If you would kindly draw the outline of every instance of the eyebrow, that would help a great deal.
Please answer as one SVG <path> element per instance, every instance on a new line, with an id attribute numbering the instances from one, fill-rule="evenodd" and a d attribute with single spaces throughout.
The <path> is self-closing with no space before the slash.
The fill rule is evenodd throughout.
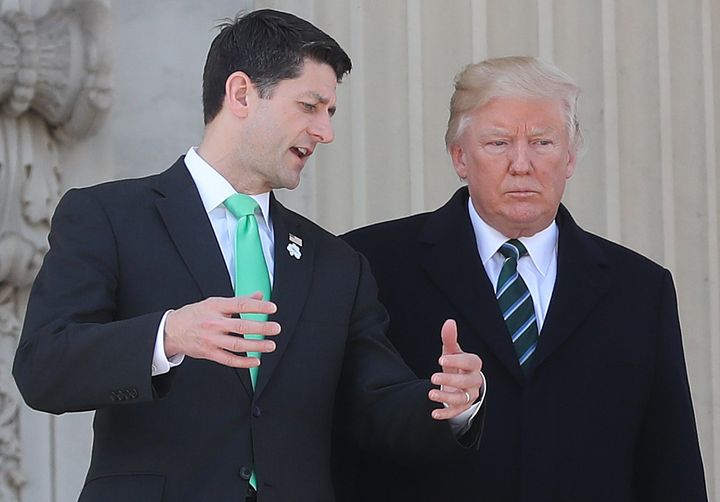
<path id="1" fill-rule="evenodd" d="M 480 131 L 480 135 L 485 136 L 503 136 L 511 134 L 509 130 L 500 128 L 489 128 Z"/>
<path id="2" fill-rule="evenodd" d="M 323 104 L 328 104 L 330 100 L 326 97 L 315 91 L 309 91 L 302 94 L 302 96 L 310 97 L 315 100 Z M 328 112 L 331 116 L 335 114 L 336 110 L 336 106 L 332 106 L 328 108 Z"/>
<path id="3" fill-rule="evenodd" d="M 510 130 L 496 127 L 494 127 L 479 131 L 481 136 L 505 136 L 514 134 Z M 537 127 L 530 130 L 528 136 L 533 136 L 552 135 L 557 134 L 557 129 L 550 127 Z"/>
<path id="4" fill-rule="evenodd" d="M 529 135 L 532 136 L 555 135 L 559 132 L 555 128 L 551 127 L 544 127 L 542 128 L 538 127 L 530 130 Z"/>

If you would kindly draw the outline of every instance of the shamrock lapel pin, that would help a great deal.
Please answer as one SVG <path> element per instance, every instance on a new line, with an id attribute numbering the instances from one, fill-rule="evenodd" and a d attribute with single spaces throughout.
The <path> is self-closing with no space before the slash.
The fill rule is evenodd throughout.
<path id="1" fill-rule="evenodd" d="M 293 234 L 289 234 L 289 242 L 286 249 L 291 256 L 298 260 L 302 257 L 301 249 L 302 245 L 302 239 L 298 237 Z"/>

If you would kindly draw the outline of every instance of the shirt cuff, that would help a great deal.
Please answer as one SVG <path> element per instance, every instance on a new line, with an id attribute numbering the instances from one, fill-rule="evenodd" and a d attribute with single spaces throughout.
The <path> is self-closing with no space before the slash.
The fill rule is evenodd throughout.
<path id="1" fill-rule="evenodd" d="M 184 354 L 177 354 L 168 358 L 165 353 L 164 342 L 164 330 L 167 317 L 172 310 L 166 311 L 161 320 L 157 331 L 152 363 L 152 377 L 168 373 L 170 369 L 181 364 L 184 359 Z"/>
<path id="2" fill-rule="evenodd" d="M 451 431 L 456 438 L 461 436 L 470 429 L 471 426 L 475 417 L 482 406 L 486 393 L 486 389 L 487 383 L 483 373 L 481 373 L 483 381 L 481 386 L 479 399 L 469 408 L 455 417 L 449 419 L 449 423 Z"/>

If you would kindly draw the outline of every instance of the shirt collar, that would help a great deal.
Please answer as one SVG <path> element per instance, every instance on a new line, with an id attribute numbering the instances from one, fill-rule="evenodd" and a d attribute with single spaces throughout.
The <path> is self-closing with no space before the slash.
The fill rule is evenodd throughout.
<path id="1" fill-rule="evenodd" d="M 233 195 L 237 192 L 224 177 L 220 174 L 198 154 L 196 147 L 191 147 L 186 154 L 184 161 L 196 185 L 204 207 L 207 213 L 219 207 L 224 207 L 223 203 L 229 196 Z M 269 209 L 270 192 L 266 192 L 258 195 L 250 195 L 259 205 L 262 217 L 267 225 L 270 226 Z"/>
<path id="2" fill-rule="evenodd" d="M 541 275 L 545 276 L 556 252 L 558 237 L 558 229 L 554 220 L 547 228 L 530 237 L 522 237 L 518 239 L 524 244 L 535 267 Z M 478 214 L 470 198 L 468 198 L 468 210 L 476 239 L 476 243 L 482 262 L 485 266 L 503 244 L 510 239 L 486 223 Z"/>

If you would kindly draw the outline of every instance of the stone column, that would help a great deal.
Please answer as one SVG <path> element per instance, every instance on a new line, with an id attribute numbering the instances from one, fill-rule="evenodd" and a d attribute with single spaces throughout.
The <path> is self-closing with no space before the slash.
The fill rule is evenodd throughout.
<path id="1" fill-rule="evenodd" d="M 19 10 L 4 12 L 0 18 L 0 486 L 0 500 L 8 502 L 19 501 L 24 478 L 20 468 L 22 455 L 19 437 L 19 397 L 10 372 L 24 313 L 28 291 L 46 251 L 50 218 L 59 198 L 63 172 L 58 153 L 59 149 L 72 146 L 73 141 L 92 135 L 107 113 L 111 103 L 109 40 L 109 14 L 107 6 L 99 0 L 73 1 L 67 6 L 53 8 L 41 18 L 36 18 L 22 9 L 23 2 L 18 3 Z"/>

